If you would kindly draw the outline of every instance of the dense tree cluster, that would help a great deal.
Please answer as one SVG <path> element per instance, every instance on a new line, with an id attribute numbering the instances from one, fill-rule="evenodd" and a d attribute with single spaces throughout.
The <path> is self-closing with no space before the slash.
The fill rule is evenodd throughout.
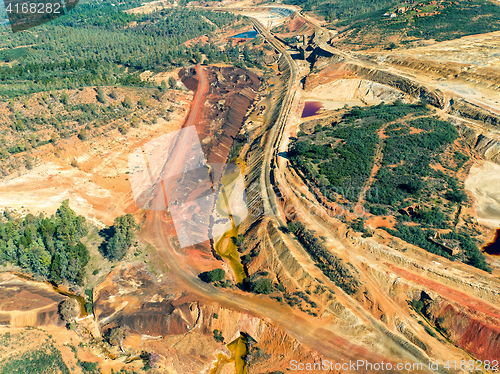
<path id="1" fill-rule="evenodd" d="M 450 254 L 439 245 L 429 240 L 429 237 L 433 236 L 436 231 L 424 229 L 418 226 L 408 226 L 402 223 L 398 223 L 394 229 L 385 229 L 391 234 L 400 238 L 409 243 L 413 244 L 430 252 L 447 258 L 451 258 Z M 491 269 L 486 262 L 484 256 L 473 239 L 468 233 L 464 232 L 459 233 L 455 231 L 451 231 L 450 233 L 441 235 L 441 238 L 458 240 L 465 254 L 465 263 L 466 263 L 479 269 L 491 272 Z"/>
<path id="2" fill-rule="evenodd" d="M 46 217 L 42 214 L 35 216 L 29 213 L 24 217 L 18 217 L 6 209 L 0 222 L 0 262 L 19 266 L 25 270 L 52 281 L 56 283 L 60 283 L 65 280 L 71 283 L 83 284 L 85 276 L 85 268 L 90 259 L 89 251 L 81 241 L 88 233 L 88 225 L 85 218 L 77 215 L 69 206 L 69 200 L 65 200 L 54 215 Z M 134 232 L 139 228 L 131 214 L 116 218 L 112 227 L 100 232 L 105 238 L 101 245 L 107 257 L 111 260 L 118 260 L 122 259 L 131 245 L 134 237 Z M 91 301 L 91 292 L 89 296 Z"/>
<path id="3" fill-rule="evenodd" d="M 376 147 L 379 142 L 377 132 L 384 123 L 401 118 L 410 113 L 422 113 L 428 111 L 426 107 L 419 105 L 404 105 L 400 102 L 393 105 L 386 105 L 382 104 L 366 108 L 355 107 L 344 115 L 342 122 L 333 126 L 316 127 L 314 137 L 307 137 L 305 133 L 301 133 L 298 141 L 293 145 L 291 157 L 292 162 L 303 171 L 306 176 L 311 176 L 323 185 L 352 201 L 357 201 L 360 192 L 371 172 L 374 160 Z"/>
<path id="4" fill-rule="evenodd" d="M 394 215 L 399 222 L 393 230 L 387 229 L 391 234 L 433 253 L 450 258 L 450 252 L 431 240 L 437 230 L 451 230 L 451 233 L 441 234 L 442 238 L 454 239 L 460 243 L 460 253 L 454 255 L 453 259 L 462 261 L 484 270 L 490 271 L 482 254 L 468 232 L 456 230 L 461 204 L 467 203 L 467 196 L 463 189 L 463 184 L 453 176 L 464 164 L 467 159 L 453 144 L 460 137 L 454 126 L 450 123 L 428 115 L 429 109 L 424 103 L 408 105 L 398 101 L 391 105 L 380 105 L 364 108 L 354 108 L 345 114 L 340 122 L 324 126 L 316 125 L 313 134 L 299 133 L 298 139 L 292 146 L 291 162 L 322 187 L 323 194 L 335 201 L 337 196 L 356 202 L 374 166 L 374 151 L 377 144 L 381 145 L 382 158 L 373 182 L 365 196 L 365 208 L 375 215 Z M 369 236 L 362 219 L 349 223 L 354 230 Z M 384 125 L 384 139 L 382 143 L 375 134 Z M 442 168 L 431 166 L 440 164 Z"/>
<path id="5" fill-rule="evenodd" d="M 212 43 L 187 45 L 183 44 L 191 39 L 214 32 L 217 26 L 222 27 L 228 26 L 236 20 L 235 16 L 229 13 L 180 8 L 164 10 L 145 15 L 128 14 L 123 12 L 123 6 L 112 6 L 110 2 L 81 4 L 68 14 L 40 27 L 39 32 L 11 34 L 7 31 L 0 31 L 0 59 L 10 64 L 0 67 L 0 94 L 5 94 L 10 96 L 38 91 L 66 88 L 73 88 L 91 85 L 139 85 L 143 84 L 134 71 L 165 69 L 190 63 L 204 52 L 212 62 L 227 60 L 232 61 L 239 61 L 239 52 L 236 56 L 230 51 L 222 51 Z"/>
<path id="6" fill-rule="evenodd" d="M 135 221 L 134 215 L 130 214 L 125 215 L 116 218 L 112 227 L 108 229 L 108 233 L 109 239 L 103 243 L 104 253 L 107 258 L 111 260 L 121 260 L 125 255 L 132 244 L 135 235 L 134 234 L 139 227 Z"/>
<path id="7" fill-rule="evenodd" d="M 64 361 L 58 348 L 53 345 L 52 341 L 48 341 L 44 346 L 34 350 L 28 350 L 24 353 L 19 355 L 13 355 L 2 361 L 2 365 L 0 368 L 0 374 L 36 373 L 53 373 L 70 374 L 70 371 Z"/>
<path id="8" fill-rule="evenodd" d="M 219 282 L 225 279 L 225 271 L 221 269 L 215 269 L 210 271 L 202 273 L 201 273 L 199 277 L 204 281 L 208 283 L 212 283 Z"/>
<path id="9" fill-rule="evenodd" d="M 457 130 L 448 122 L 439 120 L 432 117 L 423 117 L 404 124 L 397 123 L 389 126 L 386 131 L 387 137 L 383 152 L 382 167 L 378 173 L 372 188 L 376 190 L 377 194 L 370 194 L 367 199 L 370 203 L 396 206 L 412 196 L 418 197 L 423 193 L 422 191 L 430 188 L 429 176 L 442 180 L 442 188 L 448 186 L 450 193 L 454 194 L 456 200 L 463 196 L 455 179 L 446 175 L 442 172 L 433 170 L 430 166 L 431 163 L 439 163 L 440 154 L 459 136 Z M 410 128 L 422 131 L 410 134 Z"/>
<path id="10" fill-rule="evenodd" d="M 29 271 L 58 283 L 64 280 L 74 283 L 82 284 L 84 277 L 84 269 L 89 260 L 89 254 L 86 246 L 79 240 L 88 234 L 87 222 L 83 216 L 78 216 L 69 206 L 69 201 L 65 200 L 54 215 L 46 217 L 42 214 L 36 216 L 29 214 L 22 218 L 17 217 L 8 211 L 4 211 L 4 217 L 0 224 L 0 258 L 2 262 L 17 265 Z"/>

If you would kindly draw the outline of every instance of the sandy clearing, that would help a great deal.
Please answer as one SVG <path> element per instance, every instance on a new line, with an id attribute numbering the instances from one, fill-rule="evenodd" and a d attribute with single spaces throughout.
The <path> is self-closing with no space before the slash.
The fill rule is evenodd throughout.
<path id="1" fill-rule="evenodd" d="M 471 192 L 474 197 L 474 207 L 479 223 L 494 229 L 500 228 L 500 166 L 491 162 L 485 161 L 473 165 L 465 182 L 465 188 Z"/>
<path id="2" fill-rule="evenodd" d="M 91 175 L 83 172 L 75 168 L 65 168 L 50 162 L 41 165 L 24 175 L 4 182 L 0 182 L 0 206 L 22 211 L 26 208 L 34 212 L 44 212 L 50 215 L 56 212 L 58 208 L 64 200 L 69 199 L 71 207 L 79 214 L 85 215 L 95 223 L 101 225 L 95 218 L 95 214 L 93 206 L 89 200 L 85 198 L 85 194 L 99 198 L 105 198 L 111 195 L 110 191 L 102 188 L 96 184 L 90 181 Z"/>
<path id="3" fill-rule="evenodd" d="M 321 102 L 326 110 L 333 110 L 341 108 L 346 104 L 352 106 L 376 105 L 383 101 L 388 102 L 392 102 L 398 99 L 404 99 L 405 95 L 401 92 L 385 85 L 360 79 L 340 79 L 324 84 L 320 84 L 313 89 L 302 93 L 303 98 L 308 101 L 313 100 Z"/>
<path id="4" fill-rule="evenodd" d="M 0 181 L 0 212 L 5 208 L 17 210 L 23 214 L 30 212 L 36 214 L 43 212 L 48 215 L 54 214 L 64 200 L 69 199 L 71 208 L 78 214 L 84 216 L 100 228 L 112 223 L 115 216 L 137 210 L 131 194 L 131 188 L 128 176 L 128 156 L 135 149 L 147 141 L 180 127 L 189 109 L 191 94 L 173 91 L 175 98 L 166 100 L 161 104 L 175 109 L 168 114 L 170 119 L 158 118 L 156 124 L 144 124 L 137 128 L 130 128 L 126 134 L 120 134 L 116 131 L 88 142 L 78 142 L 71 139 L 61 146 L 58 154 L 44 157 L 40 165 L 29 171 L 12 175 Z M 73 160 L 77 162 L 77 167 L 71 166 Z"/>

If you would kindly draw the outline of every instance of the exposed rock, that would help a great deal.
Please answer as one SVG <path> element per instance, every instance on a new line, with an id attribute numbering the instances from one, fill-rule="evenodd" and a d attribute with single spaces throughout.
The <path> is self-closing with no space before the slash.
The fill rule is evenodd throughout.
<path id="1" fill-rule="evenodd" d="M 469 146 L 480 156 L 484 159 L 490 161 L 500 164 L 500 140 L 496 139 L 484 134 L 484 130 L 479 129 L 470 127 L 465 123 L 461 121 L 453 121 L 457 127 L 460 133 L 464 138 Z"/>
<path id="2" fill-rule="evenodd" d="M 61 319 L 58 313 L 58 304 L 67 298 L 52 291 L 51 287 L 45 283 L 32 281 L 18 277 L 12 273 L 4 273 L 0 275 L 0 325 L 9 325 L 13 327 L 55 325 L 64 327 L 64 323 Z"/>
<path id="3" fill-rule="evenodd" d="M 475 357 L 482 360 L 500 360 L 500 319 L 485 314 L 478 310 L 470 308 L 466 306 L 455 303 L 438 296 L 433 299 L 426 301 L 423 312 L 430 321 L 456 345 L 464 349 Z"/>
<path id="4" fill-rule="evenodd" d="M 346 67 L 358 75 L 359 77 L 383 84 L 388 85 L 408 94 L 413 97 L 425 99 L 430 104 L 439 108 L 444 108 L 444 96 L 442 92 L 438 90 L 432 90 L 407 78 L 378 69 L 369 69 L 363 66 L 353 63 L 348 63 Z"/>
<path id="5" fill-rule="evenodd" d="M 451 110 L 452 114 L 457 115 L 464 118 L 473 120 L 485 125 L 494 129 L 500 129 L 500 117 L 491 112 L 469 102 L 463 99 L 451 101 Z"/>
<path id="6" fill-rule="evenodd" d="M 291 359 L 302 360 L 310 359 L 315 353 L 302 345 L 283 330 L 264 320 L 246 313 L 226 308 L 214 303 L 206 303 L 197 297 L 181 290 L 167 277 L 160 281 L 142 265 L 118 268 L 114 271 L 96 288 L 94 305 L 95 315 L 103 331 L 113 327 L 124 326 L 129 327 L 130 334 L 141 336 L 140 343 L 130 337 L 124 341 L 124 349 L 141 349 L 161 355 L 160 369 L 179 374 L 206 372 L 211 368 L 217 354 L 221 352 L 229 355 L 225 344 L 237 339 L 242 333 L 251 338 L 254 353 L 248 360 L 252 372 L 258 373 L 270 370 L 284 370 Z M 214 330 L 218 330 L 224 339 L 224 343 L 217 343 L 214 338 Z"/>

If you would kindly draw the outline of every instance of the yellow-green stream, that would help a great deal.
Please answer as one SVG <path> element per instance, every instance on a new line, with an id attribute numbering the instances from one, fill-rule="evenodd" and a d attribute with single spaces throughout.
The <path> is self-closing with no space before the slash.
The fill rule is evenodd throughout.
<path id="1" fill-rule="evenodd" d="M 247 364 L 244 359 L 247 353 L 246 345 L 247 339 L 245 336 L 240 334 L 240 336 L 232 342 L 226 345 L 230 352 L 231 352 L 231 356 L 228 358 L 225 354 L 221 353 L 217 355 L 217 361 L 214 365 L 212 369 L 210 370 L 210 374 L 216 374 L 220 373 L 226 364 L 234 363 L 236 367 L 236 374 L 247 374 Z"/>
<path id="2" fill-rule="evenodd" d="M 237 247 L 234 242 L 233 237 L 235 241 L 238 236 L 239 225 L 235 225 L 234 219 L 229 209 L 228 198 L 234 190 L 239 171 L 237 168 L 232 172 L 224 174 L 221 180 L 223 186 L 223 192 L 216 204 L 216 209 L 219 215 L 230 218 L 232 226 L 232 229 L 224 233 L 215 246 L 215 250 L 218 255 L 228 260 L 231 267 L 234 271 L 237 283 L 241 283 L 246 277 L 244 269 L 241 263 Z M 227 211 L 223 210 L 226 206 Z"/>

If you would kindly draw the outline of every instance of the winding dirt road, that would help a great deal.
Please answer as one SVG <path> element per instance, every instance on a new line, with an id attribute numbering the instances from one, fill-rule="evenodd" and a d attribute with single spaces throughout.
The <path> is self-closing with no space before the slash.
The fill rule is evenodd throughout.
<path id="1" fill-rule="evenodd" d="M 326 359 L 339 361 L 365 359 L 374 362 L 391 362 L 387 358 L 374 353 L 339 336 L 332 331 L 324 327 L 324 322 L 319 319 L 313 320 L 304 318 L 299 312 L 269 299 L 252 294 L 238 291 L 223 291 L 209 284 L 203 282 L 196 276 L 185 261 L 176 252 L 172 244 L 173 235 L 168 233 L 172 231 L 167 226 L 167 218 L 165 210 L 149 210 L 145 221 L 142 236 L 153 245 L 159 258 L 167 265 L 171 276 L 184 286 L 186 290 L 196 295 L 202 300 L 209 302 L 215 301 L 222 306 L 257 316 L 282 328 L 292 336 L 306 346 L 315 349 Z M 207 80 L 202 67 L 198 64 L 199 87 L 196 92 L 189 115 L 183 127 L 187 127 L 193 125 L 200 114 L 207 88 Z M 181 136 L 177 141 L 179 145 L 179 154 L 175 155 L 177 170 L 169 170 L 169 174 L 180 174 L 184 166 L 182 162 L 188 150 L 183 145 L 188 143 L 189 139 Z M 157 193 L 155 198 L 152 202 L 152 207 L 160 208 L 164 205 L 163 194 Z M 269 147 L 269 157 L 275 154 L 273 149 Z M 271 146 L 280 143 L 272 138 Z M 283 126 L 286 118 L 286 114 L 282 124 Z"/>

